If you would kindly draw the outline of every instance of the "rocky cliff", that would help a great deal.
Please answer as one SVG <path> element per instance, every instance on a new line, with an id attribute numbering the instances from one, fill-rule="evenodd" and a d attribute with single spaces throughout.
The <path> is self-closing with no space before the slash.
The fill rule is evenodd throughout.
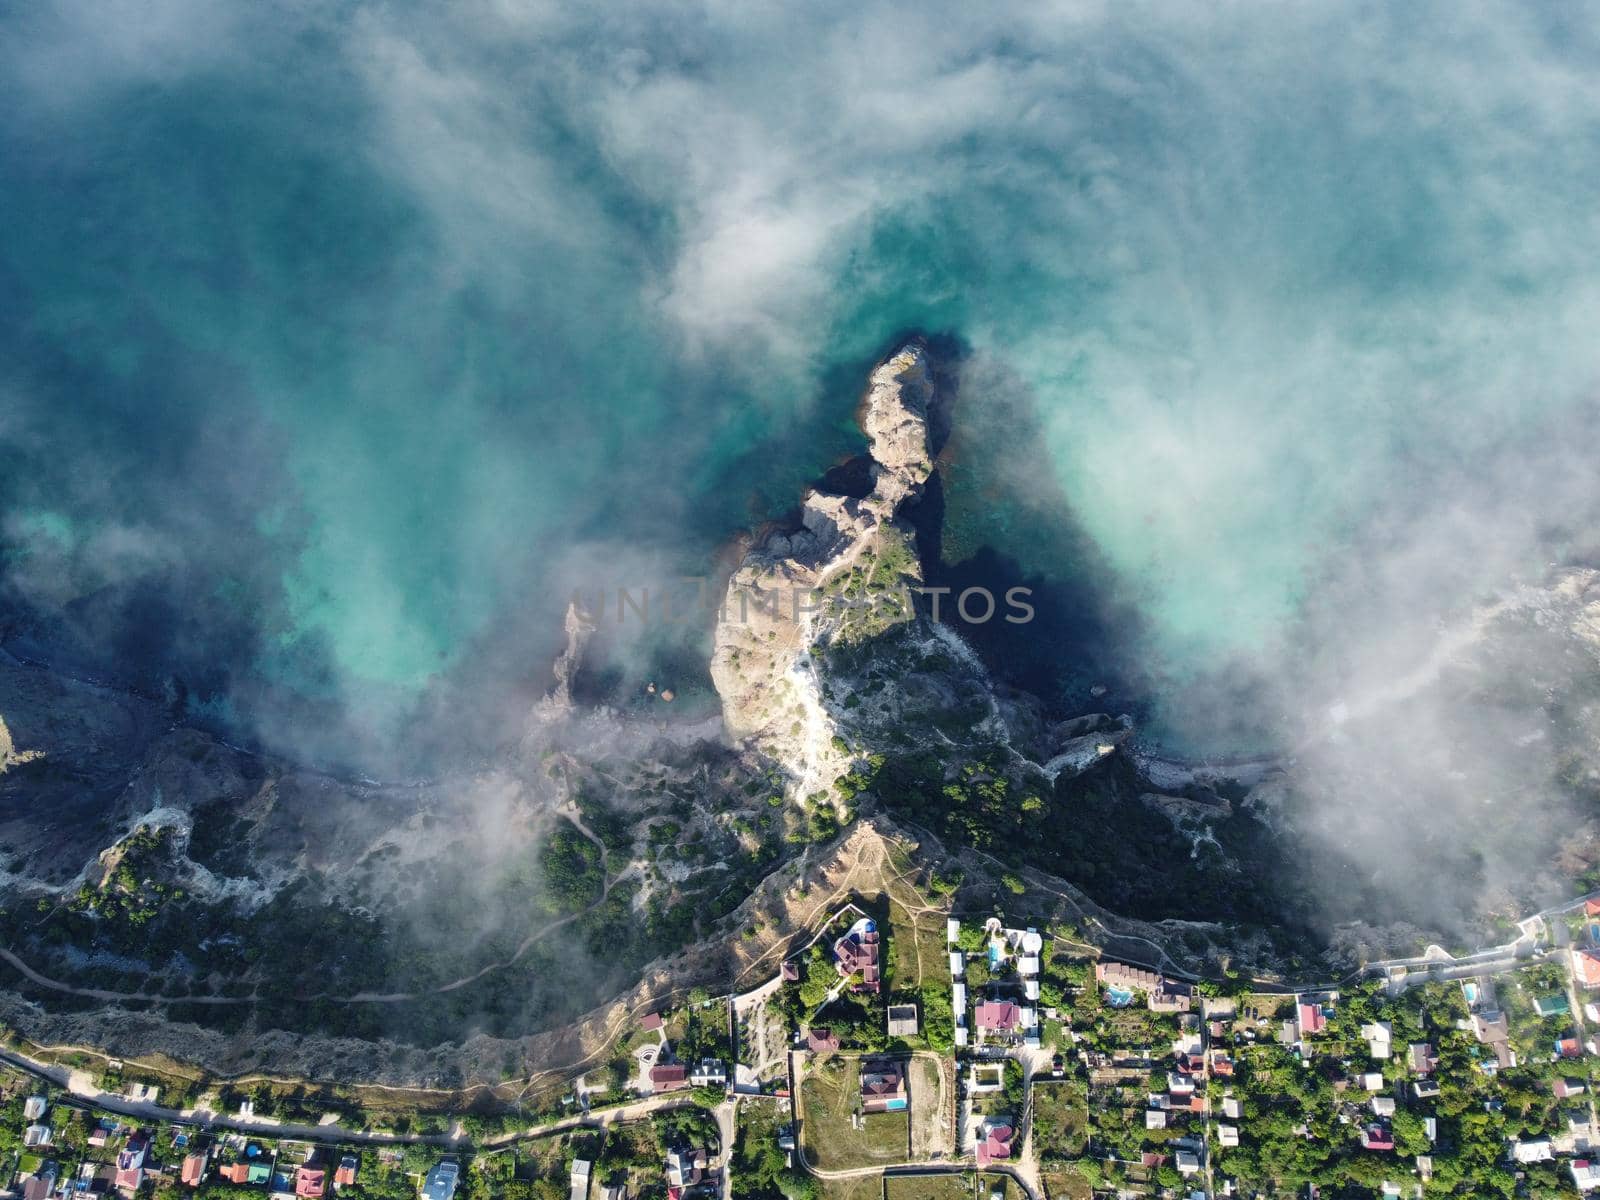
<path id="1" fill-rule="evenodd" d="M 814 489 L 804 497 L 798 526 L 771 530 L 757 540 L 730 579 L 715 633 L 711 673 L 721 699 L 728 734 L 785 765 L 797 790 L 805 795 L 822 788 L 847 768 L 852 756 L 824 696 L 820 658 L 835 641 L 874 635 L 913 617 L 906 588 L 920 582 L 913 531 L 899 517 L 904 506 L 919 495 L 933 468 L 927 421 L 936 388 L 927 350 L 912 342 L 873 371 L 859 419 L 869 441 L 871 491 L 860 498 Z"/>

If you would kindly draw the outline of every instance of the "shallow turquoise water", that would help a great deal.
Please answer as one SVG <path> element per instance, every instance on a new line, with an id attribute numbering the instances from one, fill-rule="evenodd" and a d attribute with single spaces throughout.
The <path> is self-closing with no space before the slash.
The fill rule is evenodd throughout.
<path id="1" fill-rule="evenodd" d="M 752 12 L 741 23 L 652 6 L 600 22 L 576 10 L 328 6 L 313 14 L 65 5 L 14 8 L 0 69 L 10 100 L 0 117 L 0 326 L 5 604 L 37 642 L 87 662 L 182 679 L 192 711 L 225 714 L 280 742 L 301 736 L 306 705 L 345 716 L 380 745 L 445 694 L 495 731 L 503 689 L 536 689 L 562 598 L 575 582 L 621 585 L 704 571 L 728 535 L 790 506 L 808 479 L 860 442 L 848 423 L 863 366 L 907 329 L 953 334 L 969 348 L 947 489 L 946 561 L 997 551 L 1042 580 L 1071 581 L 1085 613 L 1040 636 L 1064 706 L 1082 705 L 1093 682 L 1148 710 L 1173 743 L 1232 748 L 1269 735 L 1271 712 L 1225 730 L 1189 714 L 1210 685 L 1343 657 L 1362 632 L 1307 623 L 1307 600 L 1363 562 L 1361 594 L 1379 617 L 1410 601 L 1399 579 L 1431 572 L 1512 508 L 1520 535 L 1571 498 L 1506 483 L 1493 467 L 1524 438 L 1547 443 L 1596 380 L 1593 48 L 1580 23 L 1506 8 L 1291 13 L 1247 7 L 1202 20 L 1175 7 L 930 17 L 908 38 L 890 8 L 808 13 Z M 1507 532 L 1484 576 L 1538 555 Z"/>

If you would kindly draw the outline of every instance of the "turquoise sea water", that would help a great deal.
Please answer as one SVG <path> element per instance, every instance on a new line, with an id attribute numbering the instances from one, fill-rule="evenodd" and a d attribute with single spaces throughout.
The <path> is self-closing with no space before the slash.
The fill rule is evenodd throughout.
<path id="1" fill-rule="evenodd" d="M 621 586 L 704 572 L 732 533 L 791 506 L 808 480 L 860 444 L 849 420 L 864 367 L 906 330 L 950 335 L 967 351 L 943 498 L 945 563 L 1029 577 L 1060 603 L 1048 623 L 992 650 L 1065 708 L 1082 707 L 1097 683 L 1185 748 L 1231 750 L 1271 737 L 1274 711 L 1219 724 L 1203 697 L 1359 652 L 1364 630 L 1310 616 L 1316 595 L 1350 586 L 1381 622 L 1437 574 L 1462 596 L 1539 551 L 1521 537 L 1572 505 L 1498 465 L 1530 444 L 1550 448 L 1597 378 L 1594 44 L 1561 8 L 1234 8 L 1205 18 L 1174 5 L 919 14 L 872 6 L 810 12 L 643 6 L 607 16 L 534 5 L 218 7 L 176 3 L 5 5 L 0 122 L 0 428 L 4 606 L 15 645 L 186 692 L 186 706 L 288 744 L 315 729 L 382 749 L 414 720 L 447 711 L 492 741 L 543 679 L 563 598 L 575 584 Z M 617 650 L 619 679 L 655 671 L 663 660 L 630 643 Z M 1438 564 L 1481 557 L 1484 579 Z"/>

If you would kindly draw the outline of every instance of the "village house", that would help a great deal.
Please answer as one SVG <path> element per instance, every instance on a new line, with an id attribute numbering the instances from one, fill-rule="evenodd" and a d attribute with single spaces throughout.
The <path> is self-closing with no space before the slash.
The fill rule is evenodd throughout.
<path id="1" fill-rule="evenodd" d="M 459 1165 L 453 1160 L 444 1160 L 434 1166 L 425 1178 L 422 1193 L 423 1200 L 452 1200 L 459 1184 Z"/>
<path id="2" fill-rule="evenodd" d="M 1394 1147 L 1393 1135 L 1388 1128 L 1381 1124 L 1376 1123 L 1362 1128 L 1361 1143 L 1364 1149 L 1375 1151 L 1392 1151 Z"/>
<path id="3" fill-rule="evenodd" d="M 1509 1141 L 1509 1155 L 1513 1162 L 1524 1165 L 1551 1161 L 1554 1157 L 1553 1145 L 1548 1138 L 1527 1141 L 1513 1140 Z"/>
<path id="4" fill-rule="evenodd" d="M 827 1054 L 837 1052 L 840 1048 L 840 1037 L 826 1028 L 811 1028 L 806 1031 L 805 1041 L 807 1049 L 814 1054 Z"/>
<path id="5" fill-rule="evenodd" d="M 55 1189 L 58 1171 L 56 1162 L 48 1162 L 41 1165 L 38 1171 L 27 1176 L 22 1183 L 21 1196 L 22 1200 L 47 1200 Z"/>
<path id="6" fill-rule="evenodd" d="M 203 1180 L 208 1156 L 204 1153 L 192 1153 L 185 1157 L 181 1165 L 180 1181 L 184 1184 L 191 1187 L 199 1187 Z"/>
<path id="7" fill-rule="evenodd" d="M 704 1058 L 694 1067 L 690 1077 L 691 1084 L 696 1087 L 725 1087 L 728 1079 L 726 1067 L 720 1059 Z"/>
<path id="8" fill-rule="evenodd" d="M 675 1063 L 658 1063 L 650 1069 L 649 1076 L 652 1093 L 660 1094 L 688 1087 L 687 1070 L 683 1064 Z"/>
<path id="9" fill-rule="evenodd" d="M 991 1118 L 984 1121 L 977 1146 L 977 1160 L 980 1167 L 989 1166 L 993 1161 L 1010 1159 L 1012 1152 L 1012 1142 L 1015 1131 L 1007 1118 Z"/>
<path id="10" fill-rule="evenodd" d="M 342 1157 L 334 1177 L 334 1184 L 336 1188 L 354 1185 L 357 1179 L 358 1159 L 353 1155 L 346 1155 Z"/>
<path id="11" fill-rule="evenodd" d="M 1431 1043 L 1411 1043 L 1408 1047 L 1407 1058 L 1410 1071 L 1418 1075 L 1430 1075 L 1437 1068 L 1438 1062 L 1437 1052 Z"/>
<path id="12" fill-rule="evenodd" d="M 145 1162 L 149 1144 L 149 1136 L 141 1131 L 132 1135 L 117 1157 L 116 1164 L 115 1187 L 130 1193 L 137 1191 L 143 1182 Z"/>
<path id="13" fill-rule="evenodd" d="M 917 1008 L 915 1004 L 889 1005 L 886 1015 L 887 1032 L 890 1037 L 915 1037 L 919 1028 Z"/>
<path id="14" fill-rule="evenodd" d="M 1369 1055 L 1376 1060 L 1386 1060 L 1392 1056 L 1392 1026 L 1387 1022 L 1374 1022 L 1362 1026 L 1360 1032 L 1363 1039 L 1367 1042 Z"/>
<path id="15" fill-rule="evenodd" d="M 703 1180 L 708 1159 L 706 1152 L 702 1147 L 682 1150 L 670 1150 L 667 1155 L 665 1171 L 669 1197 L 675 1200 L 686 1189 L 694 1186 Z"/>
<path id="16" fill-rule="evenodd" d="M 1570 960 L 1573 979 L 1579 985 L 1586 988 L 1600 988 L 1600 951 L 1585 947 L 1575 947 L 1570 950 Z"/>
<path id="17" fill-rule="evenodd" d="M 295 1171 L 295 1195 L 303 1200 L 317 1200 L 324 1195 L 326 1174 L 323 1168 L 309 1164 L 301 1164 Z"/>
<path id="18" fill-rule="evenodd" d="M 1302 994 L 1296 996 L 1295 1019 L 1295 1040 L 1304 1046 L 1308 1039 L 1323 1032 L 1337 998 L 1337 993 L 1321 994 Z"/>
<path id="19" fill-rule="evenodd" d="M 1517 1066 L 1516 1057 L 1509 1044 L 1509 1026 L 1505 1014 L 1497 1009 L 1473 1014 L 1468 1024 L 1476 1039 L 1490 1049 L 1494 1057 L 1494 1067 L 1490 1069 L 1486 1063 L 1484 1068 L 1493 1074 L 1495 1070 Z"/>
<path id="20" fill-rule="evenodd" d="M 869 1113 L 896 1112 L 907 1109 L 907 1091 L 904 1073 L 900 1064 L 893 1060 L 862 1060 L 860 1075 L 860 1092 L 863 1111 Z"/>
<path id="21" fill-rule="evenodd" d="M 1016 1004 L 1009 1001 L 982 1001 L 975 1007 L 974 1020 L 976 1028 L 983 1033 L 1007 1034 L 1014 1033 L 1020 1026 L 1022 1017 L 1021 1010 Z"/>
<path id="22" fill-rule="evenodd" d="M 875 923 L 869 918 L 862 917 L 848 931 L 834 943 L 835 966 L 842 977 L 850 978 L 859 975 L 861 980 L 853 985 L 855 990 L 876 993 L 880 990 L 879 963 L 879 936 Z"/>
<path id="23" fill-rule="evenodd" d="M 1570 1165 L 1571 1174 L 1574 1184 L 1581 1193 L 1600 1189 L 1600 1162 L 1583 1159 L 1574 1159 Z"/>
<path id="24" fill-rule="evenodd" d="M 1166 1013 L 1189 1012 L 1192 1000 L 1192 987 L 1170 980 L 1156 972 L 1122 963 L 1102 960 L 1095 966 L 1096 978 L 1107 990 L 1109 997 L 1114 1001 L 1134 993 L 1143 993 L 1150 1011 Z"/>
<path id="25" fill-rule="evenodd" d="M 590 1161 L 575 1158 L 571 1166 L 569 1200 L 587 1200 L 590 1186 L 590 1179 L 593 1165 Z"/>

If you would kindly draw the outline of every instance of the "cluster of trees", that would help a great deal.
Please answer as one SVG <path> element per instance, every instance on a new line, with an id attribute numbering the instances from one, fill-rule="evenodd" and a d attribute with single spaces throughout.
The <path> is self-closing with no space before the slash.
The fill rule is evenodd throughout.
<path id="1" fill-rule="evenodd" d="M 1545 1137 L 1563 1129 L 1563 1116 L 1550 1088 L 1559 1073 L 1587 1074 L 1584 1066 L 1551 1062 L 1548 1049 L 1536 1048 L 1529 1033 L 1528 1053 L 1519 1053 L 1519 1065 L 1491 1075 L 1478 1067 L 1489 1052 L 1455 1024 L 1467 1013 L 1458 986 L 1437 984 L 1391 999 L 1371 984 L 1347 991 L 1316 1045 L 1309 1071 L 1288 1048 L 1263 1043 L 1240 1055 L 1233 1085 L 1243 1098 L 1242 1146 L 1219 1152 L 1217 1168 L 1258 1187 L 1301 1188 L 1314 1183 L 1328 1196 L 1370 1194 L 1420 1153 L 1433 1157 L 1433 1177 L 1424 1187 L 1425 1197 L 1509 1197 L 1518 1193 L 1518 1180 L 1506 1166 L 1507 1140 Z M 1388 1091 L 1399 1091 L 1403 1099 L 1390 1123 L 1395 1152 L 1370 1152 L 1359 1147 L 1360 1118 L 1344 1124 L 1339 1115 L 1366 1098 L 1341 1092 L 1337 1086 L 1350 1072 L 1345 1063 L 1366 1058 L 1359 1027 L 1369 1021 L 1389 1021 L 1397 1049 L 1419 1040 L 1436 1047 L 1440 1096 L 1422 1103 L 1409 1098 L 1403 1086 L 1409 1079 L 1403 1050 L 1381 1064 Z M 1524 1166 L 1520 1195 L 1538 1197 L 1571 1194 L 1562 1163 Z M 1507 977 L 1500 986 L 1507 1009 L 1526 1008 L 1526 995 L 1541 992 L 1554 981 L 1526 975 L 1520 986 Z M 1438 1141 L 1430 1143 L 1423 1128 L 1427 1115 L 1437 1120 Z"/>
<path id="2" fill-rule="evenodd" d="M 870 786 L 886 807 L 956 843 L 978 848 L 1013 866 L 1034 866 L 1068 879 L 1112 910 L 1151 920 L 1171 917 L 1244 922 L 1299 936 L 1305 932 L 1297 917 L 1302 903 L 1290 886 L 1294 869 L 1265 828 L 1250 815 L 1237 810 L 1212 825 L 1220 850 L 1209 842 L 1196 843 L 1140 798 L 1148 787 L 1124 755 L 1112 755 L 1078 776 L 1063 775 L 1053 786 L 1041 777 L 1014 771 L 1006 754 L 997 749 L 953 762 L 930 752 L 889 756 L 871 773 Z"/>

